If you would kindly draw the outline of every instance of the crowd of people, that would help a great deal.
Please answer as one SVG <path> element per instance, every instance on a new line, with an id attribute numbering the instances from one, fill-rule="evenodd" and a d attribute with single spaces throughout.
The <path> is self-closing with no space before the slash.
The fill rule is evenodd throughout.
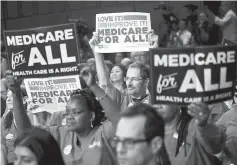
<path id="1" fill-rule="evenodd" d="M 149 66 L 149 52 L 114 53 L 114 61 L 106 60 L 104 54 L 96 53 L 94 50 L 99 41 L 97 32 L 90 34 L 89 26 L 84 22 L 76 20 L 68 20 L 77 23 L 78 34 L 80 42 L 80 56 L 82 63 L 78 64 L 81 85 L 81 89 L 73 91 L 66 106 L 66 110 L 52 113 L 33 111 L 38 108 L 28 100 L 23 80 L 16 77 L 8 69 L 8 62 L 5 47 L 1 42 L 1 165 L 57 165 L 148 165 L 237 165 L 237 107 L 234 101 L 217 103 L 211 105 L 201 102 L 194 102 L 187 106 L 171 105 L 151 105 L 151 90 Z M 237 15 L 230 9 L 233 2 L 223 1 L 220 6 L 220 16 L 215 15 L 206 5 L 204 10 L 199 13 L 195 21 L 195 16 L 189 17 L 193 19 L 179 19 L 172 15 L 162 26 L 161 32 L 156 33 L 152 30 L 148 35 L 151 48 L 166 47 L 180 48 L 187 47 L 213 45 L 220 45 L 224 38 L 237 42 Z"/>

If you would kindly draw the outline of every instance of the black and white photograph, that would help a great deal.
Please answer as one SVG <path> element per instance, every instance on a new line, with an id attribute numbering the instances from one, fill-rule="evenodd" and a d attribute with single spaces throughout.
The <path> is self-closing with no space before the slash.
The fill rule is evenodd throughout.
<path id="1" fill-rule="evenodd" d="M 173 1 L 169 0 L 141 1 L 135 0 L 131 1 L 94 1 L 86 0 L 70 1 L 38 0 L 20 1 L 1 0 L 1 110 L 0 124 L 1 128 L 1 146 L 0 165 L 237 165 L 237 1 L 218 0 L 212 1 Z"/>

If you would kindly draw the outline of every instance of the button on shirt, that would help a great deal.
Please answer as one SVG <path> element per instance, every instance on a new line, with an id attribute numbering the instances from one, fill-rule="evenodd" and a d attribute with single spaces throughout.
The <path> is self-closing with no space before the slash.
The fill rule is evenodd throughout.
<path id="1" fill-rule="evenodd" d="M 111 122 L 107 121 L 100 126 L 96 127 L 91 131 L 86 139 L 88 141 L 82 142 L 85 144 L 80 144 L 80 140 L 77 136 L 75 132 L 68 131 L 66 126 L 54 127 L 48 127 L 46 128 L 55 138 L 59 143 L 64 161 L 66 165 L 113 165 L 117 164 L 115 155 L 109 143 L 110 138 L 112 138 L 114 134 L 114 130 L 112 125 Z"/>

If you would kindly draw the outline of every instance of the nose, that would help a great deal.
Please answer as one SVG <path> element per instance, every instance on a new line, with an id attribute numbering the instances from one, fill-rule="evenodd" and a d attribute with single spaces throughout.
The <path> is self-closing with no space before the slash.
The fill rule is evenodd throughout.
<path id="1" fill-rule="evenodd" d="M 14 165 L 21 165 L 21 161 L 19 159 L 15 161 L 14 160 Z"/>
<path id="2" fill-rule="evenodd" d="M 119 155 L 124 154 L 126 153 L 126 148 L 125 150 L 124 146 L 122 142 L 119 142 L 116 147 L 116 150 L 117 154 L 121 154 Z"/>

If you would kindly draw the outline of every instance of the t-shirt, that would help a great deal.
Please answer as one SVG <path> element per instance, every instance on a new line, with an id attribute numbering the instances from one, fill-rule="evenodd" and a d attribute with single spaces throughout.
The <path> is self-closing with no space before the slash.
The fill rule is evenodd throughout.
<path id="1" fill-rule="evenodd" d="M 113 150 L 111 146 L 110 145 L 109 141 L 114 135 L 115 130 L 113 127 L 111 122 L 107 121 L 100 126 L 95 127 L 89 134 L 88 137 L 84 143 L 85 144 L 80 144 L 80 140 L 77 136 L 75 132 L 68 131 L 66 126 L 54 127 L 48 127 L 46 128 L 55 138 L 58 142 L 60 146 L 63 158 L 66 165 L 113 165 L 117 164 L 116 158 Z"/>

